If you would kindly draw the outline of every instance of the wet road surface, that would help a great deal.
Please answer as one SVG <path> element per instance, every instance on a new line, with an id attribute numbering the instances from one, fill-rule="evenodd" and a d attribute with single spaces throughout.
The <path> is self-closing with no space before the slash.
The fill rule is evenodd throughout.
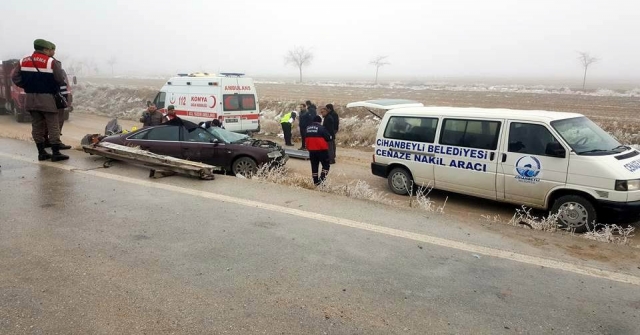
<path id="1" fill-rule="evenodd" d="M 637 249 L 596 244 L 601 255 L 621 255 L 620 259 L 593 259 L 560 253 L 558 238 L 565 237 L 565 244 L 589 250 L 594 244 L 581 239 L 513 229 L 510 236 L 425 213 L 224 176 L 210 182 L 180 177 L 150 180 L 146 170 L 118 163 L 109 169 L 102 169 L 102 159 L 71 151 L 72 160 L 61 163 L 36 163 L 30 143 L 0 138 L 0 333 L 157 333 L 414 334 L 437 333 L 509 334 L 514 333 L 637 334 L 640 321 L 640 273 Z M 532 238 L 548 241 L 544 246 L 522 243 Z"/>

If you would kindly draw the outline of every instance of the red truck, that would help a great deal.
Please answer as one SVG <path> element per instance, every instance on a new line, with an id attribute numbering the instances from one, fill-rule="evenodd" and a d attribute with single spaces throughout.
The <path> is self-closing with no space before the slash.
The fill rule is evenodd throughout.
<path id="1" fill-rule="evenodd" d="M 19 63 L 19 60 L 15 59 L 10 59 L 12 60 L 0 61 L 0 112 L 3 112 L 14 115 L 15 119 L 19 122 L 27 122 L 31 120 L 31 116 L 25 109 L 25 94 L 22 89 L 13 84 L 10 76 Z M 71 96 L 73 87 L 77 82 L 75 75 L 70 80 L 66 73 L 69 93 Z M 69 113 L 73 110 L 72 99 L 71 97 L 68 101 L 70 106 L 66 109 L 64 114 L 65 120 L 69 120 Z"/>

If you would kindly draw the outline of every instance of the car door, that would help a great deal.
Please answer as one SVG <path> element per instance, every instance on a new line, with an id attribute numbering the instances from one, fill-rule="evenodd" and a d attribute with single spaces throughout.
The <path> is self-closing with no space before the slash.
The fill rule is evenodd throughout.
<path id="1" fill-rule="evenodd" d="M 504 192 L 504 200 L 515 203 L 538 207 L 544 206 L 547 195 L 553 188 L 566 184 L 569 161 L 568 150 L 545 124 L 525 121 L 508 121 L 508 134 L 502 145 L 500 164 L 500 178 L 503 178 Z"/>
<path id="2" fill-rule="evenodd" d="M 440 132 L 439 145 L 429 149 L 439 159 L 439 164 L 434 167 L 436 188 L 492 199 L 496 199 L 497 153 L 501 127 L 504 121 L 499 119 L 449 118 L 443 118 Z"/>
<path id="3" fill-rule="evenodd" d="M 190 131 L 184 128 L 183 129 L 182 133 L 183 135 L 183 140 L 181 143 L 182 158 L 185 159 L 200 162 L 207 164 L 216 165 L 217 161 L 215 158 L 215 147 L 218 145 L 217 140 L 214 136 L 202 128 L 195 128 Z"/>
<path id="4" fill-rule="evenodd" d="M 161 155 L 165 155 L 180 158 L 181 156 L 180 129 L 182 127 L 174 126 L 156 126 L 144 132 L 137 133 L 126 140 L 126 145 L 131 145 L 138 146 L 142 149 Z"/>

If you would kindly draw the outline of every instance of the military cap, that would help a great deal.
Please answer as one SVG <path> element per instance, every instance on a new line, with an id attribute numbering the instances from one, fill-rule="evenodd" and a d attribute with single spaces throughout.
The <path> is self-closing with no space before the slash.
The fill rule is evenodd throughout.
<path id="1" fill-rule="evenodd" d="M 34 48 L 54 49 L 55 49 L 55 45 L 52 43 L 46 40 L 42 39 L 35 39 L 33 45 L 34 43 Z"/>

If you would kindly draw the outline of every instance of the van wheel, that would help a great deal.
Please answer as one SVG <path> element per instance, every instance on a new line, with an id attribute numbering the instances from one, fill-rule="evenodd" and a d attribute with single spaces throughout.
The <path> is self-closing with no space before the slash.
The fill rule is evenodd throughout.
<path id="1" fill-rule="evenodd" d="M 401 195 L 405 195 L 409 194 L 412 188 L 413 182 L 412 178 L 409 172 L 404 168 L 395 168 L 391 170 L 388 176 L 388 184 L 391 190 L 395 193 Z"/>
<path id="2" fill-rule="evenodd" d="M 597 216 L 596 211 L 592 203 L 588 200 L 581 196 L 575 195 L 567 195 L 559 198 L 555 201 L 551 211 L 552 214 L 559 213 L 558 217 L 559 223 L 567 229 L 575 231 L 577 233 L 583 233 L 590 229 L 593 229 L 595 221 L 597 223 Z"/>
<path id="3" fill-rule="evenodd" d="M 232 172 L 236 175 L 241 174 L 246 177 L 250 177 L 257 172 L 257 164 L 252 158 L 246 157 L 240 157 L 233 162 L 232 167 Z"/>

